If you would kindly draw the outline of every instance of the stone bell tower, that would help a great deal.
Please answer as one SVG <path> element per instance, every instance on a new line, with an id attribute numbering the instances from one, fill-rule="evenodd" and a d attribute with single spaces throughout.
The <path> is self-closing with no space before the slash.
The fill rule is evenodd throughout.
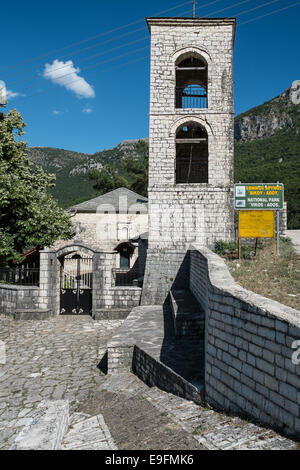
<path id="1" fill-rule="evenodd" d="M 149 162 L 149 241 L 143 303 L 161 303 L 172 282 L 178 278 L 179 266 L 184 274 L 184 262 L 189 246 L 194 243 L 212 248 L 217 240 L 229 240 L 233 238 L 233 180 L 234 146 L 233 73 L 232 67 L 235 30 L 235 18 L 148 18 L 147 21 L 151 36 L 151 84 L 150 107 Z"/>

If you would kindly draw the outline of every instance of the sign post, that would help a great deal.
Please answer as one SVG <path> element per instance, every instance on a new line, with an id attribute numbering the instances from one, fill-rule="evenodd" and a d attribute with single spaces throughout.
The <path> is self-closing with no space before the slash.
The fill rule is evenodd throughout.
<path id="1" fill-rule="evenodd" d="M 280 224 L 279 215 L 279 211 L 276 211 L 276 252 L 278 256 L 279 254 L 279 238 Z"/>
<path id="2" fill-rule="evenodd" d="M 279 183 L 270 184 L 260 183 L 262 184 L 253 183 L 249 184 L 243 183 L 235 184 L 235 209 L 239 212 L 238 223 L 238 245 L 239 259 L 241 259 L 241 238 L 273 238 L 274 242 L 274 253 L 279 254 L 279 211 L 284 208 L 284 185 Z"/>
<path id="3" fill-rule="evenodd" d="M 235 209 L 238 210 L 282 210 L 284 202 L 284 185 L 279 183 L 271 184 L 256 184 L 252 183 L 250 184 L 240 183 L 235 185 Z"/>

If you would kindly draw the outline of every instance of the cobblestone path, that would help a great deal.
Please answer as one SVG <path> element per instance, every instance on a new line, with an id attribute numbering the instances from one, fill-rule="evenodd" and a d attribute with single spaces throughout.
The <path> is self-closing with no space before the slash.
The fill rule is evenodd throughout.
<path id="1" fill-rule="evenodd" d="M 271 431 L 254 425 L 238 418 L 231 417 L 199 406 L 153 387 L 149 388 L 129 371 L 110 376 L 104 376 L 97 366 L 105 351 L 108 340 L 123 321 L 94 321 L 88 317 L 59 317 L 44 321 L 15 322 L 0 315 L 0 339 L 6 343 L 7 360 L 5 365 L 0 368 L 0 449 L 8 449 L 12 444 L 16 436 L 27 423 L 34 410 L 41 400 L 69 399 L 71 413 L 80 412 L 92 417 L 101 414 L 118 449 L 181 450 L 216 449 L 299 449 L 297 444 Z"/>
<path id="2" fill-rule="evenodd" d="M 88 393 L 96 390 L 105 378 L 97 367 L 108 340 L 123 321 L 100 321 L 94 322 L 89 316 L 75 317 L 59 317 L 44 321 L 32 321 L 16 322 L 4 316 L 0 316 L 0 339 L 6 343 L 6 364 L 1 368 L 0 377 L 0 449 L 8 448 L 27 421 L 28 416 L 41 400 L 69 399 L 71 408 Z"/>

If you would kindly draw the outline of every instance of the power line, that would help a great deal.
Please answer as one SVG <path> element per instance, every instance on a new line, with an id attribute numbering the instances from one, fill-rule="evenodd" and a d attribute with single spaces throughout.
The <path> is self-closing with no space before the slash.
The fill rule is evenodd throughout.
<path id="1" fill-rule="evenodd" d="M 239 13 L 236 15 L 234 16 L 240 16 L 261 8 L 265 6 L 267 6 L 276 2 L 281 1 L 279 0 L 272 0 L 268 2 L 258 6 L 244 11 Z"/>
<path id="2" fill-rule="evenodd" d="M 220 10 L 209 13 L 209 14 L 204 16 L 204 18 L 209 17 L 211 15 L 217 14 L 230 9 L 240 5 L 246 3 L 250 1 L 253 1 L 251 0 L 244 0 L 242 1 L 237 3 L 224 8 Z"/>
<path id="3" fill-rule="evenodd" d="M 102 55 L 105 55 L 120 49 L 137 43 L 142 41 L 149 40 L 149 36 L 145 36 L 145 37 L 137 39 L 137 40 L 126 43 L 111 49 L 107 50 L 101 52 L 88 57 L 83 58 L 80 62 L 85 62 L 96 57 L 98 57 Z M 30 79 L 10 83 L 10 86 L 15 83 L 24 83 L 32 81 L 39 78 L 39 77 L 35 77 Z M 55 72 L 56 72 L 70 66 L 67 64 L 63 65 L 63 66 L 55 68 Z M 49 78 L 46 76 L 51 74 L 48 72 L 43 75 L 44 78 Z M 56 78 L 62 78 L 66 75 L 62 75 L 58 77 Z"/>
<path id="4" fill-rule="evenodd" d="M 293 4 L 279 9 L 273 11 L 265 14 L 248 20 L 244 22 L 238 24 L 238 26 L 244 25 L 251 22 L 256 21 L 260 19 L 271 15 L 282 11 L 296 6 L 299 5 L 300 5 L 300 2 L 297 2 Z"/>
<path id="5" fill-rule="evenodd" d="M 28 60 L 20 62 L 12 66 L 6 67 L 5 69 L 1 69 L 0 72 L 2 72 L 9 69 L 16 68 L 23 64 L 35 61 L 48 56 L 65 50 L 78 45 L 85 43 L 112 33 L 144 21 L 144 17 L 135 21 L 131 22 L 127 24 L 96 35 L 77 42 L 73 43 L 62 48 L 50 51 L 42 55 L 34 57 Z M 163 11 L 154 14 L 154 16 L 158 16 L 186 5 L 190 4 L 190 0 L 183 3 Z"/>
<path id="6" fill-rule="evenodd" d="M 149 59 L 149 55 L 147 55 L 122 64 L 102 70 L 96 73 L 95 75 L 99 75 L 108 71 L 112 71 L 137 62 L 142 60 Z M 34 93 L 25 97 L 18 101 L 22 101 L 25 99 L 33 97 L 42 93 L 46 93 L 52 91 L 50 90 L 42 90 L 42 91 Z M 68 84 L 72 84 L 77 82 L 81 80 L 80 79 L 76 79 L 68 83 Z M 146 49 L 148 46 L 145 48 L 140 49 Z"/>
<path id="7" fill-rule="evenodd" d="M 82 69 L 81 70 L 81 71 L 88 70 L 113 61 L 124 57 L 129 55 L 149 48 L 149 44 L 147 46 L 130 51 L 116 57 L 111 58 L 107 60 L 98 62 Z M 74 75 L 74 71 L 57 77 L 55 78 L 59 79 L 64 78 L 71 75 Z M 29 89 L 37 87 L 34 84 L 33 86 L 22 89 L 21 91 L 25 91 Z M 78 77 L 78 81 L 83 79 L 83 77 Z M 68 85 L 71 83 L 69 81 Z"/>
<path id="8" fill-rule="evenodd" d="M 64 55 L 57 57 L 58 61 L 67 57 L 71 57 L 84 51 L 92 49 L 99 46 L 102 46 L 111 42 L 113 42 L 124 37 L 131 35 L 137 32 L 144 31 L 148 30 L 147 29 L 146 27 L 142 27 L 134 30 L 112 38 L 92 45 Z M 18 73 L 30 70 L 36 69 L 37 65 L 34 66 L 21 69 Z M 10 84 L 19 83 L 19 81 L 17 82 L 13 82 Z"/>
<path id="9" fill-rule="evenodd" d="M 270 12 L 266 14 L 251 19 L 239 24 L 239 26 L 258 20 L 267 16 L 269 16 L 278 12 L 300 5 L 300 2 L 297 2 L 293 4 Z M 142 48 L 135 50 L 114 58 L 109 59 L 109 60 L 94 64 L 91 66 L 87 67 L 83 70 L 94 68 L 102 64 L 104 64 L 131 54 L 146 49 L 150 46 L 146 46 Z M 82 77 L 77 78 L 78 79 L 68 83 L 70 84 L 82 80 Z M 43 93 L 44 91 L 25 97 L 24 99 L 27 98 L 34 96 L 37 94 Z M 119 68 L 124 66 L 128 64 L 129 63 L 124 63 L 126 64 L 119 64 L 121 65 L 116 67 Z M 108 70 L 106 69 L 99 72 L 97 73 L 102 73 Z M 274 0 L 271 2 L 267 2 L 268 4 L 273 3 L 274 3 Z M 132 62 L 135 62 L 142 59 L 137 59 Z M 63 76 L 57 78 L 61 78 L 65 76 L 64 74 Z M 243 15 L 243 12 L 239 13 Z M 68 75 L 72 75 L 70 74 L 65 74 Z M 264 6 L 263 4 L 261 7 Z M 21 101 L 23 100 L 18 100 Z"/>
<path id="10" fill-rule="evenodd" d="M 135 43 L 141 41 L 145 40 L 149 38 L 149 36 L 138 39 L 138 40 L 130 42 L 114 48 L 94 55 L 83 59 L 82 58 L 81 62 L 85 62 L 85 61 L 98 56 L 100 55 L 104 55 L 111 52 Z M 10 83 L 10 86 L 15 83 L 26 83 L 26 82 L 34 80 L 34 79 L 35 78 L 27 80 L 29 79 L 18 81 L 20 80 Z M 204 5 L 199 8 L 203 8 L 219 1 L 221 0 L 216 0 L 214 1 Z M 65 68 L 69 66 L 69 64 L 66 64 L 56 69 L 54 70 L 56 71 Z M 25 91 L 35 86 L 34 84 L 34 86 L 25 88 L 19 91 Z M 189 10 L 175 16 L 177 16 L 182 15 L 189 12 L 191 11 Z M 117 39 L 117 38 L 103 42 L 107 43 Z M 66 76 L 71 74 L 67 74 L 65 75 L 60 76 L 57 78 L 62 78 Z M 143 30 L 146 28 L 141 28 L 137 30 L 134 32 L 138 31 Z M 89 48 L 86 48 L 87 50 L 95 46 L 90 46 Z M 126 33 L 126 35 L 131 34 L 132 33 Z M 88 66 L 87 68 L 81 70 L 85 70 L 89 68 Z M 125 36 L 125 35 L 121 35 L 121 37 Z M 248 1 L 250 0 L 245 0 Z M 99 43 L 102 44 L 104 43 Z"/>
<path id="11" fill-rule="evenodd" d="M 98 46 L 102 46 L 108 43 L 112 42 L 116 40 L 135 33 L 136 32 L 145 31 L 148 29 L 144 27 L 143 27 L 132 31 L 130 31 L 126 33 L 110 39 L 87 47 L 82 49 L 77 50 L 79 51 L 74 51 L 70 54 L 66 54 L 57 58 L 58 60 L 62 59 L 66 57 L 71 57 L 76 54 L 96 47 Z M 19 80 L 12 82 L 10 82 L 10 86 L 15 84 L 18 83 L 25 83 L 29 81 L 31 81 L 35 78 L 31 79 Z M 218 2 L 222 0 L 214 0 L 214 1 L 204 5 L 199 8 L 203 8 L 210 5 Z M 32 66 L 34 67 L 28 67 L 20 70 L 19 73 L 22 71 L 31 70 L 36 68 L 36 66 Z M 189 12 L 189 10 L 184 12 L 183 12 L 175 16 L 179 16 Z M 60 68 L 67 67 L 69 65 L 65 65 Z M 110 51 L 104 52 L 107 53 L 113 50 L 112 48 Z M 129 45 L 132 43 L 127 43 L 125 44 Z M 85 61 L 88 59 L 84 59 L 81 61 Z M 143 38 L 139 40 L 143 40 L 145 38 Z M 125 45 L 123 46 L 119 46 L 121 47 L 125 47 Z M 100 55 L 102 54 L 97 54 Z"/>

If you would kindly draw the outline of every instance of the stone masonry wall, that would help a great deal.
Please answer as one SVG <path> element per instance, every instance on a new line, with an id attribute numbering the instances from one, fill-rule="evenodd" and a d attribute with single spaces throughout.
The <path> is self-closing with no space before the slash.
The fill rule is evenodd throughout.
<path id="1" fill-rule="evenodd" d="M 183 397 L 187 400 L 200 404 L 204 403 L 203 402 L 200 391 L 190 383 L 163 363 L 150 355 L 141 348 L 135 345 L 132 355 L 132 367 L 135 374 L 149 386 L 156 386 L 163 390 L 178 396 Z"/>
<path id="2" fill-rule="evenodd" d="M 82 242 L 96 251 L 110 251 L 114 250 L 118 244 L 132 238 L 139 236 L 140 234 L 148 231 L 148 213 L 138 214 L 116 214 L 82 213 L 78 213 L 71 219 L 74 225 L 79 222 L 83 230 L 80 235 Z M 65 246 L 67 241 L 61 240 L 56 241 L 52 247 L 56 250 Z M 120 229 L 123 225 L 128 228 L 128 237 L 124 239 L 120 237 Z"/>
<path id="3" fill-rule="evenodd" d="M 292 363 L 293 343 L 300 340 L 300 312 L 274 301 L 248 291 L 237 285 L 231 277 L 223 260 L 206 248 L 197 246 L 190 246 L 190 289 L 206 311 L 205 366 L 205 399 L 212 405 L 230 412 L 245 415 L 266 425 L 278 428 L 285 432 L 300 437 L 300 366 Z"/>
<path id="4" fill-rule="evenodd" d="M 38 298 L 39 288 L 35 286 L 18 286 L 14 285 L 0 284 L 0 313 L 10 315 L 14 314 L 16 310 L 25 309 L 33 309 L 38 308 Z"/>
<path id="5" fill-rule="evenodd" d="M 148 249 L 143 290 L 142 294 L 141 305 L 162 305 L 167 299 L 171 287 L 178 289 L 183 289 L 188 287 L 189 271 L 189 257 L 186 251 L 180 252 L 168 250 L 152 250 Z"/>
<path id="6" fill-rule="evenodd" d="M 139 305 L 140 303 L 142 288 L 138 287 L 132 287 L 129 286 L 125 287 L 114 287 L 104 292 L 105 298 L 105 308 L 126 308 L 130 309 Z"/>

